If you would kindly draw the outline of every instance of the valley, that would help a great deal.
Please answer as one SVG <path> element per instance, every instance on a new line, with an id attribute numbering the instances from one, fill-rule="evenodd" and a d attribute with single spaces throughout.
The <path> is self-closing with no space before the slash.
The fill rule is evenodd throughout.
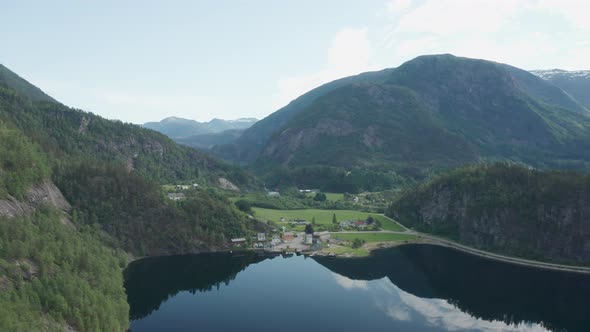
<path id="1" fill-rule="evenodd" d="M 445 54 L 418 57 L 397 67 L 340 79 L 310 91 L 264 119 L 214 120 L 204 123 L 174 117 L 141 126 L 115 121 L 62 104 L 2 65 L 0 75 L 0 329 L 8 331 L 122 331 L 139 326 L 146 313 L 159 311 L 150 302 L 166 303 L 167 291 L 145 300 L 150 306 L 134 308 L 134 296 L 142 297 L 140 284 L 134 285 L 129 277 L 139 265 L 175 264 L 197 254 L 195 270 L 220 274 L 202 277 L 203 283 L 193 287 L 190 277 L 162 275 L 162 282 L 181 283 L 177 291 L 205 292 L 233 279 L 240 271 L 271 256 L 300 254 L 329 266 L 371 261 L 385 252 L 405 252 L 409 248 L 438 246 L 441 253 L 451 249 L 479 257 L 465 260 L 492 260 L 498 270 L 536 267 L 556 273 L 587 273 L 590 262 L 590 201 L 587 168 L 590 163 L 590 109 L 571 87 L 545 72 L 529 72 L 507 65 Z M 296 258 L 278 264 L 283 269 L 291 262 L 314 269 Z M 409 268 L 404 258 L 396 258 L 400 268 Z M 326 272 L 318 268 L 311 280 Z"/>

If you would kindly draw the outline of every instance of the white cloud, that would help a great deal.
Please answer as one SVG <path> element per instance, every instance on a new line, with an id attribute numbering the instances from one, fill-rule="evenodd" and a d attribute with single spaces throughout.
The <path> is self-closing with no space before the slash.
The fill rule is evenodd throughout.
<path id="1" fill-rule="evenodd" d="M 346 289 L 367 289 L 368 287 L 368 282 L 364 280 L 353 280 L 338 274 L 333 273 L 333 276 L 337 283 L 342 287 Z"/>
<path id="2" fill-rule="evenodd" d="M 556 13 L 563 16 L 574 26 L 581 29 L 590 29 L 590 19 L 589 15 L 590 11 L 590 2 L 583 0 L 541 0 L 536 2 L 533 8 L 542 11 Z"/>
<path id="3" fill-rule="evenodd" d="M 317 72 L 306 74 L 281 78 L 278 82 L 278 91 L 273 98 L 273 107 L 277 109 L 287 104 L 294 99 L 314 88 L 339 78 L 345 77 L 376 69 L 371 63 L 372 47 L 371 43 L 368 37 L 368 28 L 347 28 L 339 31 L 332 40 L 326 56 L 328 61 L 323 68 Z"/>
<path id="4" fill-rule="evenodd" d="M 412 6 L 412 0 L 390 0 L 390 1 L 387 6 L 388 11 L 396 13 L 399 12 L 406 10 Z"/>
<path id="5" fill-rule="evenodd" d="M 439 36 L 447 36 L 461 32 L 467 31 L 472 32 L 496 32 L 515 10 L 519 7 L 518 2 L 514 1 L 480 0 L 447 0 L 445 1 L 426 1 L 406 14 L 402 16 L 398 24 L 394 33 L 411 34 L 424 33 L 433 34 Z"/>
<path id="6" fill-rule="evenodd" d="M 583 44 L 590 34 L 590 20 L 588 16 L 590 9 L 590 2 L 571 0 L 532 0 L 510 1 L 482 0 L 426 0 L 402 12 L 392 12 L 385 25 L 389 27 L 384 34 L 385 46 L 376 53 L 388 53 L 390 57 L 401 62 L 423 54 L 450 53 L 461 56 L 474 57 L 503 62 L 528 69 L 561 67 L 565 69 L 588 68 L 590 64 Z"/>
<path id="7" fill-rule="evenodd" d="M 420 323 L 450 331 L 469 330 L 493 332 L 510 332 L 548 332 L 548 330 L 536 323 L 509 324 L 496 320 L 490 321 L 474 317 L 462 311 L 454 305 L 443 299 L 437 299 L 421 298 L 402 290 L 385 277 L 385 278 L 368 282 L 366 286 L 367 293 L 374 294 L 376 307 L 383 311 L 386 315 L 397 321 L 415 321 Z"/>
<path id="8" fill-rule="evenodd" d="M 441 327 L 448 331 L 469 330 L 473 330 L 495 332 L 506 332 L 510 331 L 519 332 L 548 332 L 548 330 L 538 324 L 507 324 L 501 321 L 489 321 L 474 317 L 461 311 L 453 305 L 442 299 L 428 299 L 420 298 L 399 289 L 399 298 L 404 305 L 415 313 L 423 318 L 429 325 Z"/>

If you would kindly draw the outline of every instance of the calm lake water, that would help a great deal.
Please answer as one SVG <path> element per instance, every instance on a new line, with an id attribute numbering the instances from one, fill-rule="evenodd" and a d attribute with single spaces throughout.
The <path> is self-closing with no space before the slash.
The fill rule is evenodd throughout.
<path id="1" fill-rule="evenodd" d="M 371 257 L 359 259 L 284 257 L 267 258 L 251 253 L 232 254 L 226 253 L 151 258 L 133 262 L 125 272 L 128 298 L 131 309 L 131 332 L 154 331 L 372 331 L 590 331 L 590 276 L 540 270 L 487 260 L 442 247 L 426 245 L 407 245 L 375 252 Z"/>

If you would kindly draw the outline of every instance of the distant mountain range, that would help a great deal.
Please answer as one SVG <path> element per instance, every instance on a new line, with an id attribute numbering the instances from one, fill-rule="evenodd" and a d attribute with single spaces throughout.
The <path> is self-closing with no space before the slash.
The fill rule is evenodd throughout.
<path id="1" fill-rule="evenodd" d="M 203 150 L 208 150 L 218 145 L 223 144 L 231 144 L 235 142 L 243 133 L 247 129 L 229 129 L 220 132 L 200 134 L 186 137 L 174 138 L 174 140 L 178 143 L 196 148 Z"/>
<path id="2" fill-rule="evenodd" d="M 219 133 L 226 130 L 247 129 L 259 120 L 252 118 L 242 118 L 234 120 L 213 119 L 208 122 L 200 122 L 193 120 L 176 117 L 169 117 L 157 122 L 150 122 L 143 124 L 144 127 L 158 131 L 174 139 L 185 138 L 198 135 Z"/>
<path id="3" fill-rule="evenodd" d="M 310 91 L 251 127 L 233 144 L 213 147 L 214 154 L 233 162 L 253 164 L 267 179 L 267 184 L 311 186 L 343 190 L 382 189 L 371 185 L 371 180 L 386 187 L 400 181 L 421 179 L 435 172 L 468 163 L 490 160 L 506 160 L 543 168 L 549 167 L 584 169 L 590 160 L 590 113 L 582 97 L 584 92 L 577 93 L 525 71 L 508 65 L 482 60 L 457 57 L 447 54 L 418 57 L 397 68 L 362 74 L 334 81 Z M 340 188 L 332 187 L 337 182 Z"/>
<path id="4" fill-rule="evenodd" d="M 553 69 L 549 70 L 533 70 L 532 73 L 550 82 L 562 89 L 584 105 L 586 108 L 590 109 L 590 70 L 585 70 L 569 71 L 558 69 Z"/>

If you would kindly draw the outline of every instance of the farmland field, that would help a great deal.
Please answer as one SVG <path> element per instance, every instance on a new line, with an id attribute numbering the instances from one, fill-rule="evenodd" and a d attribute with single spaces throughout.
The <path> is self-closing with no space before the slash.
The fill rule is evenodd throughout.
<path id="1" fill-rule="evenodd" d="M 381 222 L 382 229 L 394 231 L 403 231 L 405 230 L 396 223 L 382 215 L 350 210 L 327 210 L 313 209 L 291 210 L 280 210 L 257 208 L 252 208 L 255 213 L 256 217 L 270 221 L 280 222 L 281 218 L 285 218 L 285 221 L 296 219 L 302 219 L 311 222 L 314 216 L 317 224 L 327 226 L 332 225 L 332 220 L 334 213 L 338 222 L 349 220 L 366 220 L 370 216 Z"/>
<path id="2" fill-rule="evenodd" d="M 374 242 L 399 241 L 416 240 L 416 235 L 405 234 L 381 233 L 357 232 L 359 233 L 332 233 L 332 238 L 347 241 L 352 241 L 357 238 L 366 241 L 367 243 Z"/>

